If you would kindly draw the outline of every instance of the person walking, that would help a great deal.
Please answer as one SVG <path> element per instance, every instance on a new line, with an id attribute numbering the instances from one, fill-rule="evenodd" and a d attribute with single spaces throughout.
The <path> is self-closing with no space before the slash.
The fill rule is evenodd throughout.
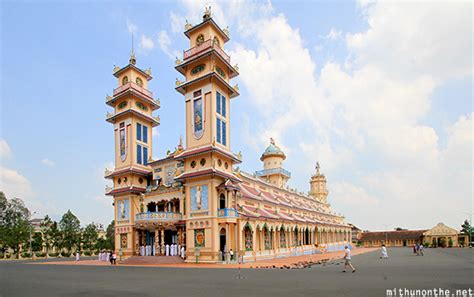
<path id="1" fill-rule="evenodd" d="M 115 251 L 112 253 L 112 258 L 111 256 L 112 261 L 112 265 L 116 265 L 116 263 L 117 255 Z"/>
<path id="2" fill-rule="evenodd" d="M 78 250 L 76 253 L 76 261 L 79 261 L 80 259 L 80 254 Z"/>
<path id="3" fill-rule="evenodd" d="M 424 245 L 422 244 L 420 244 L 419 248 L 419 252 L 421 256 L 424 256 Z"/>
<path id="4" fill-rule="evenodd" d="M 347 245 L 345 247 L 345 251 L 343 259 L 345 260 L 345 263 L 343 272 L 346 272 L 346 268 L 349 267 L 353 270 L 352 271 L 353 274 L 356 270 L 351 263 L 351 252 Z"/>
<path id="5" fill-rule="evenodd" d="M 388 255 L 387 250 L 385 244 L 382 244 L 382 246 L 381 250 L 382 254 L 381 258 L 384 259 L 388 259 Z"/>

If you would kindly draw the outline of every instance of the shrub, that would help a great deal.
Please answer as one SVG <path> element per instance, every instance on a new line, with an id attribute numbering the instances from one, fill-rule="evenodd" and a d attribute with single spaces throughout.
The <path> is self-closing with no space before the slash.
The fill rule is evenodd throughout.
<path id="1" fill-rule="evenodd" d="M 70 257 L 71 255 L 71 253 L 69 252 L 63 252 L 65 251 L 61 252 L 61 256 L 66 257 Z"/>
<path id="2" fill-rule="evenodd" d="M 60 254 L 56 252 L 52 252 L 48 254 L 50 255 L 48 256 L 52 257 L 56 257 Z"/>
<path id="3" fill-rule="evenodd" d="M 454 243 L 455 242 L 451 239 L 450 238 L 448 245 L 450 246 L 448 247 L 453 247 Z"/>
<path id="4" fill-rule="evenodd" d="M 28 258 L 31 257 L 31 254 L 28 252 L 24 252 L 20 255 L 24 258 Z"/>
<path id="5" fill-rule="evenodd" d="M 46 253 L 44 252 L 36 252 L 35 256 L 36 254 L 36 257 L 45 257 L 46 255 Z"/>
<path id="6" fill-rule="evenodd" d="M 0 258 L 4 258 L 5 254 L 2 252 L 0 252 Z"/>
<path id="7" fill-rule="evenodd" d="M 430 243 L 429 242 L 425 242 L 423 245 L 425 246 L 423 247 L 429 248 L 430 247 Z"/>
<path id="8" fill-rule="evenodd" d="M 91 256 L 91 252 L 89 251 L 85 251 L 84 254 L 86 256 Z"/>

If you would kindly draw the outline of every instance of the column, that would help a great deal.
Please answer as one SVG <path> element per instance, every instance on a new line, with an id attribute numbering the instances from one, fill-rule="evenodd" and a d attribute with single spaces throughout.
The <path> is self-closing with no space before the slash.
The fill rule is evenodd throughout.
<path id="1" fill-rule="evenodd" d="M 161 245 L 160 254 L 163 255 L 165 254 L 164 236 L 164 227 L 162 227 L 161 230 L 161 237 L 160 235 L 161 239 L 160 237 L 161 241 Z"/>
<path id="2" fill-rule="evenodd" d="M 155 238 L 154 238 L 155 240 L 154 245 L 155 249 L 155 253 L 154 257 L 155 256 L 159 255 L 160 246 L 159 245 L 159 231 L 157 227 L 155 230 Z"/>
<path id="3" fill-rule="evenodd" d="M 134 236 L 135 236 L 134 249 L 134 253 L 137 255 L 139 255 L 139 233 L 137 229 L 135 229 Z"/>

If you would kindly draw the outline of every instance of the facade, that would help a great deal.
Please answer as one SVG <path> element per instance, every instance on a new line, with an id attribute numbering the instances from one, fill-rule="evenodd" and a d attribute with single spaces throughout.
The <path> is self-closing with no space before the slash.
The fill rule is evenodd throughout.
<path id="1" fill-rule="evenodd" d="M 386 246 L 403 247 L 407 246 L 410 247 L 418 243 L 419 244 L 423 243 L 425 246 L 436 247 L 450 247 L 448 246 L 457 247 L 462 246 L 467 240 L 464 235 L 454 229 L 449 227 L 442 223 L 440 223 L 428 230 L 408 230 L 392 231 L 370 232 L 363 232 L 360 240 L 364 247 L 378 247 L 385 243 Z"/>
<path id="2" fill-rule="evenodd" d="M 224 254 L 241 255 L 245 261 L 310 253 L 317 249 L 338 250 L 351 240 L 350 227 L 344 221 L 344 217 L 334 214 L 327 200 L 328 193 L 325 175 L 321 174 L 319 164 L 310 180 L 310 190 L 308 195 L 289 189 L 286 184 L 292 174 L 282 167 L 286 156 L 273 139 L 261 157 L 263 169 L 252 174 L 240 171 L 233 165 L 241 163 L 242 155 L 231 152 L 230 142 L 231 100 L 239 95 L 238 86 L 231 86 L 230 80 L 239 74 L 237 65 L 231 65 L 230 58 L 224 50 L 224 45 L 229 39 L 229 32 L 220 28 L 212 18 L 208 8 L 203 17 L 203 21 L 197 25 L 186 24 L 184 34 L 190 41 L 190 49 L 183 52 L 183 60 L 177 60 L 175 69 L 185 77 L 184 81 L 176 79 L 176 90 L 184 97 L 186 120 L 186 132 L 185 145 L 181 139 L 175 150 L 163 158 L 155 160 L 151 158 L 152 146 L 151 129 L 159 124 L 159 119 L 151 113 L 161 106 L 148 89 L 151 72 L 137 68 L 133 52 L 128 66 L 113 69 L 119 83 L 112 96 L 106 98 L 106 103 L 114 108 L 114 113 L 107 116 L 107 120 L 114 125 L 115 141 L 115 170 L 106 170 L 105 176 L 113 181 L 113 187 L 106 189 L 106 193 L 114 198 L 116 248 L 126 257 L 139 254 L 143 246 L 149 246 L 150 254 L 159 256 L 165 253 L 167 245 L 185 246 L 187 262 L 221 262 Z"/>

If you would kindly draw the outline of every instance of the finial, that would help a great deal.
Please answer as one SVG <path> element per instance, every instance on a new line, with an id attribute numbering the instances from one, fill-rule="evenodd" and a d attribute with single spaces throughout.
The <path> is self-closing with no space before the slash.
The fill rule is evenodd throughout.
<path id="1" fill-rule="evenodd" d="M 318 160 L 316 163 L 316 167 L 315 168 L 317 172 L 317 174 L 320 174 L 320 165 Z"/>
<path id="2" fill-rule="evenodd" d="M 181 134 L 180 136 L 178 148 L 182 148 L 183 146 L 183 138 Z"/>
<path id="3" fill-rule="evenodd" d="M 270 143 L 273 145 L 275 145 L 275 142 L 273 138 L 270 138 Z"/>
<path id="4" fill-rule="evenodd" d="M 185 31 L 187 31 L 193 27 L 191 23 L 190 24 L 186 18 Z"/>
<path id="5" fill-rule="evenodd" d="M 203 17 L 203 21 L 205 21 L 211 18 L 211 14 L 212 14 L 211 10 L 211 6 L 210 5 L 205 7 L 205 11 Z"/>

